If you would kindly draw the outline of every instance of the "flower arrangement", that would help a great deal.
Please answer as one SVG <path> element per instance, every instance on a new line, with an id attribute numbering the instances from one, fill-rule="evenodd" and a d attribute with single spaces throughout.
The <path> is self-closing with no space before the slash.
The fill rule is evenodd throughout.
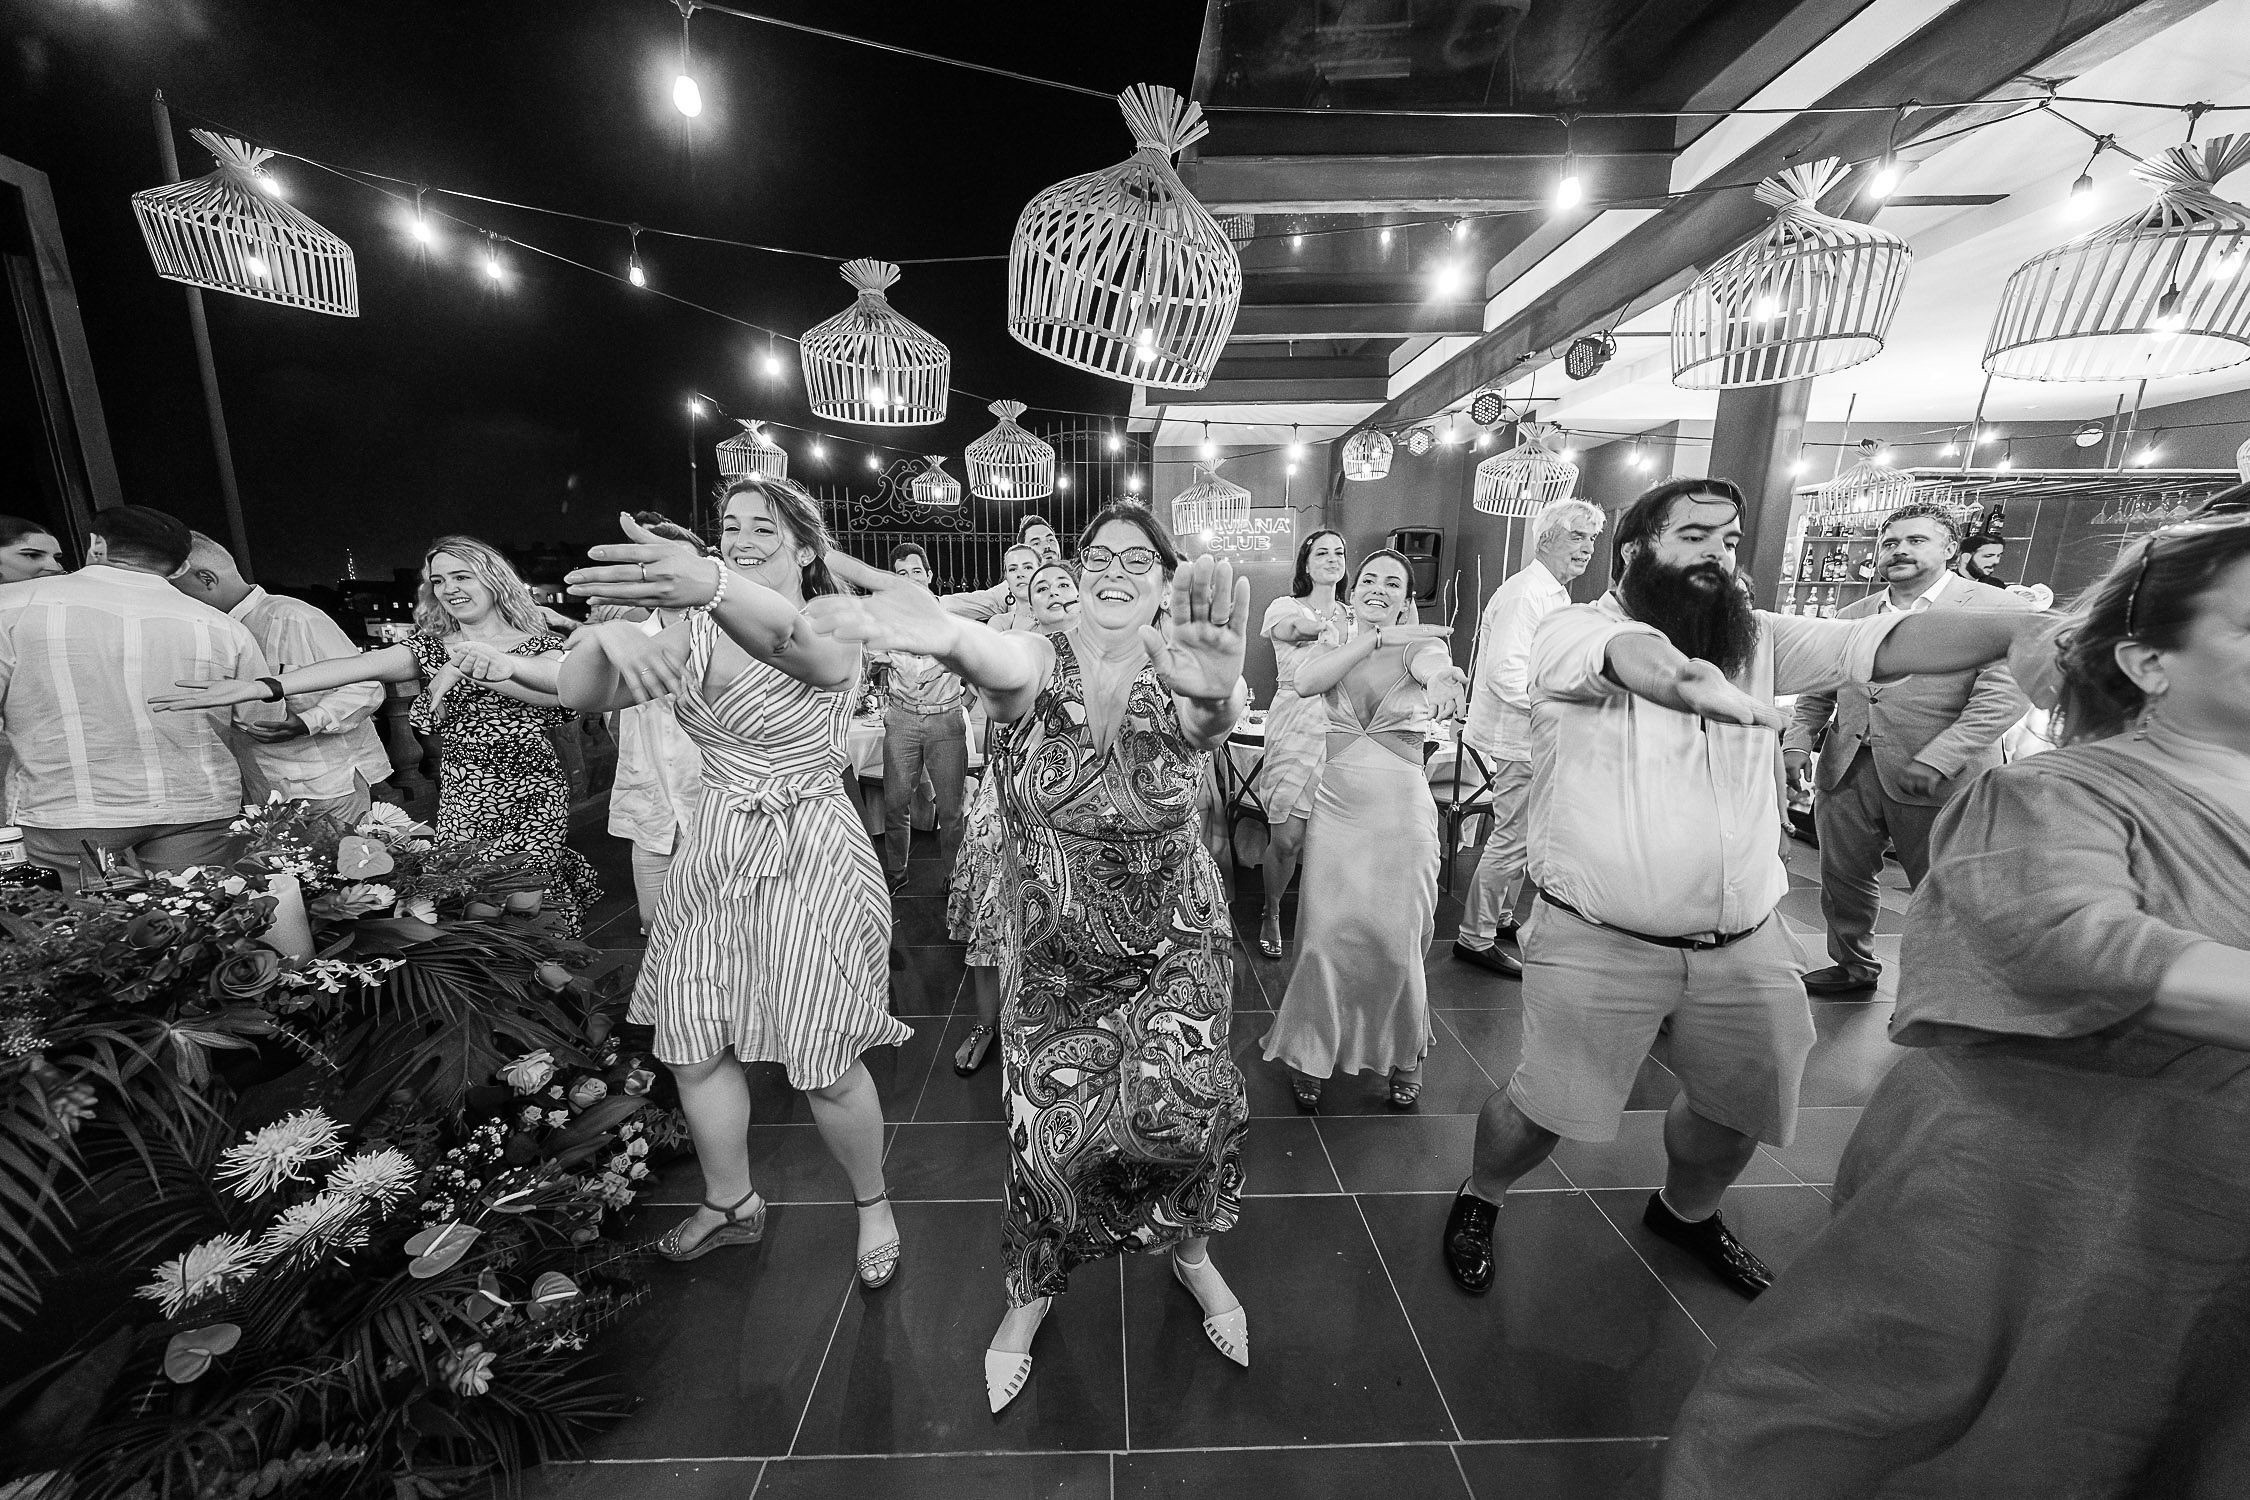
<path id="1" fill-rule="evenodd" d="M 589 982 L 589 954 L 539 912 L 543 876 L 527 858 L 451 842 L 384 806 L 350 829 L 279 799 L 247 809 L 235 826 L 248 852 L 230 867 L 159 874 L 104 865 L 75 893 L 0 884 L 0 1191 L 17 1210 L 0 1217 L 0 1325 L 34 1335 L 0 1394 L 0 1423 L 17 1439 L 0 1475 L 48 1473 L 73 1500 L 245 1494 L 430 1497 L 479 1492 L 531 1460 L 564 1453 L 624 1404 L 581 1373 L 588 1336 L 638 1299 L 617 1224 L 686 1131 L 657 1095 L 658 1069 L 615 1034 L 618 981 Z M 131 1287 L 89 1310 L 80 1266 L 131 1272 Z M 62 1326 L 40 1312 L 54 1286 L 77 1298 Z"/>

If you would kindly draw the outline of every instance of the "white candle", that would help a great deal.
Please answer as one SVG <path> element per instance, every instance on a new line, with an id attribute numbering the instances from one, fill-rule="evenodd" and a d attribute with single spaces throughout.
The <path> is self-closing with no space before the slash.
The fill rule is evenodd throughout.
<path id="1" fill-rule="evenodd" d="M 300 883 L 295 876 L 285 873 L 275 873 L 268 878 L 267 893 L 277 898 L 274 918 L 262 941 L 288 957 L 310 958 L 313 953 L 312 934 Z"/>

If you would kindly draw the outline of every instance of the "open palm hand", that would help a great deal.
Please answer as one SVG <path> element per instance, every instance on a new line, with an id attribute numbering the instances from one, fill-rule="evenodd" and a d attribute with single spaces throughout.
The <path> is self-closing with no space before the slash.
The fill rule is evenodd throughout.
<path id="1" fill-rule="evenodd" d="M 860 642 L 869 649 L 941 656 L 951 651 L 958 640 L 959 618 L 948 612 L 940 600 L 926 588 L 894 575 L 868 579 L 870 592 L 860 595 L 827 594 L 808 601 L 803 612 L 815 631 L 841 640 Z"/>
<path id="2" fill-rule="evenodd" d="M 1230 697 L 1241 678 L 1250 605 L 1249 579 L 1235 577 L 1230 561 L 1204 556 L 1182 565 L 1174 575 L 1168 626 L 1142 626 L 1140 636 L 1158 676 L 1170 691 L 1191 700 L 1214 701 Z"/>

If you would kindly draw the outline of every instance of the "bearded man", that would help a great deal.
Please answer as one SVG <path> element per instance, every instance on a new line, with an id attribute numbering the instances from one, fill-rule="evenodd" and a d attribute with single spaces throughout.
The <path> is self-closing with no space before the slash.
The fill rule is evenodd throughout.
<path id="1" fill-rule="evenodd" d="M 1645 1208 L 1644 1223 L 1748 1298 L 1770 1285 L 1771 1272 L 1726 1229 L 1718 1203 L 1762 1141 L 1785 1147 L 1794 1133 L 1799 1085 L 1815 1033 L 1802 980 L 1805 954 L 1773 912 L 1788 883 L 1781 857 L 1779 732 L 1790 723 L 1773 698 L 1906 675 L 1968 670 L 2002 658 L 2042 621 L 2030 612 L 1890 613 L 1847 622 L 1756 611 L 1735 569 L 1744 500 L 1727 480 L 1677 479 L 1651 488 L 1620 516 L 1613 546 L 1620 581 L 1599 603 L 1566 607 L 1545 619 L 1531 648 L 1530 871 L 1540 896 L 1523 928 L 1523 1055 L 1512 1079 L 1482 1106 L 1471 1175 L 1455 1197 L 1442 1248 L 1455 1282 L 1472 1294 L 1489 1290 L 1497 1272 L 1494 1232 L 1508 1188 L 1550 1154 L 1560 1137 L 1597 1143 L 1614 1139 L 1630 1087 L 1661 1025 L 1670 1022 L 1670 1067 L 1684 1086 L 1665 1117 L 1666 1181 Z"/>

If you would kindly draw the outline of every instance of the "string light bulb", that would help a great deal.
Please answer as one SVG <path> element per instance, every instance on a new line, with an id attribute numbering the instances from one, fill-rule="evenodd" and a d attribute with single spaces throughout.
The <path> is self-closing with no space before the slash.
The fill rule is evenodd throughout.
<path id="1" fill-rule="evenodd" d="M 1868 193 L 1878 199 L 1887 199 L 1898 187 L 1902 174 L 1894 156 L 1887 154 L 1878 164 L 1869 182 Z"/>
<path id="2" fill-rule="evenodd" d="M 1574 153 L 1566 152 L 1554 194 L 1554 206 L 1559 211 L 1570 210 L 1584 201 L 1583 185 Z"/>
<path id="3" fill-rule="evenodd" d="M 1455 220 L 1452 227 L 1453 237 L 1457 240 L 1465 239 L 1469 229 L 1469 221 L 1464 218 Z"/>
<path id="4" fill-rule="evenodd" d="M 254 252 L 247 252 L 244 257 L 243 266 L 253 275 L 261 279 L 267 279 L 270 275 L 269 267 L 263 258 Z"/>
<path id="5" fill-rule="evenodd" d="M 1070 488 L 1071 483 L 1069 474 L 1057 475 L 1056 485 L 1057 491 L 1067 493 Z"/>
<path id="6" fill-rule="evenodd" d="M 776 339 L 769 335 L 769 346 L 762 362 L 763 373 L 769 378 L 781 378 L 784 373 L 784 366 L 778 355 Z"/>
<path id="7" fill-rule="evenodd" d="M 2213 257 L 2206 267 L 2206 276 L 2212 280 L 2223 280 L 2232 276 L 2244 264 L 2241 251 L 2229 251 Z"/>
<path id="8" fill-rule="evenodd" d="M 2093 210 L 2095 185 L 2091 172 L 2103 151 L 2114 142 L 2111 136 L 2099 136 L 2083 169 L 2071 186 L 2065 207 L 2067 217 L 2082 218 Z"/>
<path id="9" fill-rule="evenodd" d="M 424 190 L 418 187 L 415 193 L 414 205 L 407 223 L 408 231 L 418 244 L 428 248 L 434 243 L 435 233 L 424 212 L 423 203 Z"/>
<path id="10" fill-rule="evenodd" d="M 870 452 L 866 458 L 866 464 L 870 471 L 879 472 L 881 467 L 878 455 Z"/>
<path id="11" fill-rule="evenodd" d="M 1292 235 L 1290 241 L 1291 249 L 1294 251 L 1302 248 L 1303 240 L 1303 236 L 1300 232 Z"/>
<path id="12" fill-rule="evenodd" d="M 1391 247 L 1393 231 L 1388 227 L 1384 227 L 1379 233 L 1379 244 L 1382 249 L 1387 250 Z"/>
<path id="13" fill-rule="evenodd" d="M 2158 300 L 2151 324 L 2152 337 L 2160 341 L 2168 340 L 2185 326 L 2185 313 L 2181 306 L 2181 294 L 2174 283 Z"/>
<path id="14" fill-rule="evenodd" d="M 484 262 L 484 269 L 488 278 L 496 283 L 504 277 L 504 268 L 498 253 L 496 238 L 489 237 Z"/>
<path id="15" fill-rule="evenodd" d="M 637 236 L 640 231 L 638 224 L 629 226 L 630 245 L 627 278 L 631 285 L 637 288 L 645 288 L 647 284 L 647 277 L 637 252 Z"/>
<path id="16" fill-rule="evenodd" d="M 1113 430 L 1106 437 L 1105 446 L 1107 451 L 1114 454 L 1120 451 L 1122 445 L 1120 436 Z"/>
<path id="17" fill-rule="evenodd" d="M 1292 423 L 1292 438 L 1287 450 L 1287 457 L 1293 462 L 1302 460 L 1305 456 L 1305 450 L 1300 437 L 1298 424 Z"/>
<path id="18" fill-rule="evenodd" d="M 824 462 L 826 456 L 825 443 L 816 438 L 810 446 L 810 455 L 815 461 Z"/>
<path id="19" fill-rule="evenodd" d="M 1434 294 L 1441 299 L 1452 299 L 1458 297 L 1461 289 L 1462 272 L 1458 262 L 1443 261 L 1434 268 L 1432 285 Z"/>
<path id="20" fill-rule="evenodd" d="M 692 418 L 700 418 L 703 414 L 703 406 L 699 398 L 691 397 L 686 401 L 686 408 L 688 415 Z"/>
<path id="21" fill-rule="evenodd" d="M 1136 472 L 1131 472 L 1126 475 L 1126 487 L 1129 492 L 1137 493 L 1140 488 L 1140 475 Z"/>
<path id="22" fill-rule="evenodd" d="M 1203 434 L 1198 456 L 1207 464 L 1217 461 L 1218 451 L 1210 436 L 1209 424 L 1207 420 L 1203 425 Z"/>
<path id="23" fill-rule="evenodd" d="M 703 105 L 700 89 L 691 72 L 690 20 L 695 0 L 676 0 L 680 10 L 682 23 L 680 70 L 673 83 L 672 98 L 676 109 L 684 116 L 692 119 L 700 115 Z"/>
<path id="24" fill-rule="evenodd" d="M 2152 445 L 2143 448 L 2133 457 L 2132 462 L 2138 466 L 2148 466 L 2154 463 L 2159 455 L 2159 449 Z"/>

